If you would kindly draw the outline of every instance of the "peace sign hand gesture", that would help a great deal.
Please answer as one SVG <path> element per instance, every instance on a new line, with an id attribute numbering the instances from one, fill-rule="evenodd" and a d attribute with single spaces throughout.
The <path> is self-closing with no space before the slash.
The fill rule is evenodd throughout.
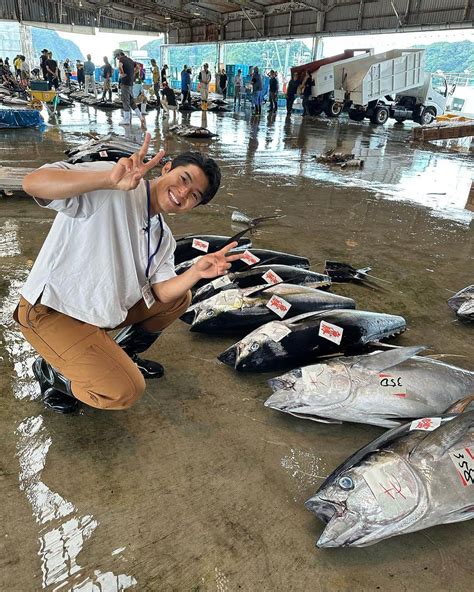
<path id="1" fill-rule="evenodd" d="M 241 258 L 241 254 L 226 255 L 230 250 L 236 247 L 239 244 L 235 241 L 216 252 L 203 256 L 193 265 L 201 278 L 213 278 L 225 274 L 231 266 L 231 262 L 235 261 Z"/>
<path id="2" fill-rule="evenodd" d="M 125 191 L 135 189 L 147 172 L 159 164 L 164 155 L 164 150 L 160 150 L 149 162 L 145 163 L 144 161 L 146 157 L 151 137 L 150 133 L 146 133 L 144 141 L 139 151 L 135 153 L 129 158 L 121 158 L 109 173 L 110 188 Z"/>

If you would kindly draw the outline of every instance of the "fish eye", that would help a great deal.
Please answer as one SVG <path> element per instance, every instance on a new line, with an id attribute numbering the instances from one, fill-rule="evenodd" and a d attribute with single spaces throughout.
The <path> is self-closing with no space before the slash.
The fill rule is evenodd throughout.
<path id="1" fill-rule="evenodd" d="M 341 477 L 338 482 L 339 487 L 344 490 L 346 491 L 348 490 L 352 490 L 354 487 L 354 483 L 351 477 L 350 477 L 346 475 L 346 476 Z"/>
<path id="2" fill-rule="evenodd" d="M 214 315 L 214 311 L 211 309 L 207 311 L 206 314 L 207 317 L 212 317 Z"/>
<path id="3" fill-rule="evenodd" d="M 259 348 L 259 344 L 255 342 L 254 342 L 250 345 L 249 350 L 252 351 L 257 351 Z"/>

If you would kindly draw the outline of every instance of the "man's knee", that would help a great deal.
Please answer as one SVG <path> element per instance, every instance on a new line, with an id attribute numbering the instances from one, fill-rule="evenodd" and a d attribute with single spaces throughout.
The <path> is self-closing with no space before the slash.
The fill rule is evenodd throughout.
<path id="1" fill-rule="evenodd" d="M 129 408 L 140 399 L 144 392 L 146 387 L 144 378 L 136 366 L 133 363 L 133 369 L 122 370 L 121 372 L 116 370 L 103 379 L 94 384 L 89 385 L 83 391 L 78 384 L 73 382 L 72 387 L 73 392 L 79 399 L 88 404 L 99 409 L 116 410 L 121 410 Z"/>

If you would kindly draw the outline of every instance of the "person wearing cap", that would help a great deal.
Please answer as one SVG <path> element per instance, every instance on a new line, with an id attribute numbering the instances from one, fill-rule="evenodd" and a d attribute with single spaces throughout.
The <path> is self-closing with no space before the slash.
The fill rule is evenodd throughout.
<path id="1" fill-rule="evenodd" d="M 133 96 L 133 86 L 135 71 L 135 62 L 130 58 L 121 50 L 116 50 L 114 53 L 114 57 L 118 58 L 119 66 L 119 72 L 121 95 L 123 106 L 123 117 L 119 124 L 125 126 L 131 125 L 132 109 L 140 120 L 142 128 L 146 130 L 146 120 L 138 108 Z"/>
<path id="2" fill-rule="evenodd" d="M 40 66 L 43 76 L 43 80 L 48 80 L 48 73 L 46 65 L 46 61 L 48 60 L 48 49 L 44 49 L 41 51 L 40 62 Z"/>
<path id="3" fill-rule="evenodd" d="M 22 187 L 39 205 L 57 213 L 51 229 L 21 291 L 21 299 L 13 315 L 22 334 L 39 355 L 32 366 L 46 408 L 63 413 L 75 412 L 80 402 L 100 410 L 124 410 L 133 405 L 145 392 L 145 380 L 162 377 L 164 366 L 153 360 L 142 359 L 141 354 L 155 343 L 164 329 L 184 313 L 191 301 L 191 289 L 197 282 L 223 275 L 241 255 L 227 253 L 237 245 L 235 241 L 216 252 L 202 255 L 185 273 L 176 276 L 174 261 L 175 241 L 163 216 L 190 213 L 194 208 L 211 201 L 220 186 L 221 174 L 216 162 L 200 152 L 184 152 L 164 164 L 159 175 L 147 182 L 144 177 L 163 161 L 164 150 L 146 161 L 151 136 L 147 133 L 143 144 L 138 152 L 117 162 L 101 162 L 73 164 L 62 162 L 47 164 L 25 176 Z M 113 338 L 109 333 L 114 329 L 120 330 Z"/>

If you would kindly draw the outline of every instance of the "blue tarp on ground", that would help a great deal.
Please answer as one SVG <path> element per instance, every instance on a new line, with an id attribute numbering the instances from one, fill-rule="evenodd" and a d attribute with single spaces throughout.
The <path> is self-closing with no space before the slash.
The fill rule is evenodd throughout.
<path id="1" fill-rule="evenodd" d="M 44 125 L 44 121 L 40 114 L 40 112 L 36 110 L 18 109 L 0 109 L 0 128 L 19 128 L 43 126 Z"/>

